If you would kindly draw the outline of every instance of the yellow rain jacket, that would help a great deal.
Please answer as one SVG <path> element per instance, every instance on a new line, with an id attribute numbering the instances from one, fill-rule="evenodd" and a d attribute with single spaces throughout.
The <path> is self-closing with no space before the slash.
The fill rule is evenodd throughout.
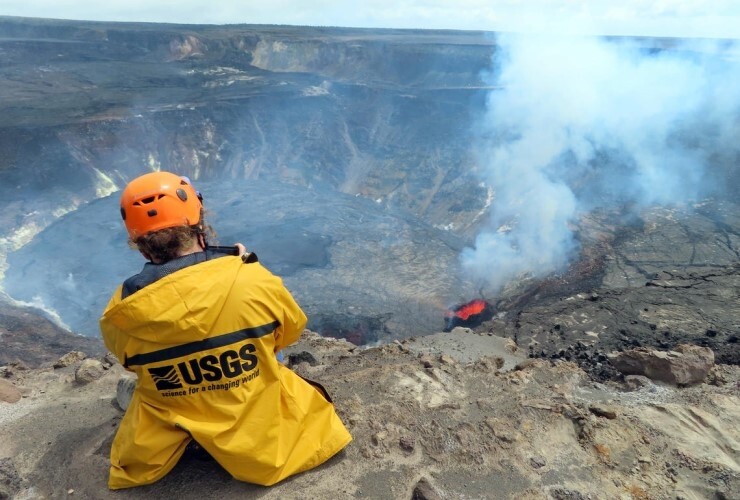
<path id="1" fill-rule="evenodd" d="M 119 286 L 99 321 L 105 343 L 126 368 L 138 374 L 137 387 L 112 445 L 109 488 L 118 489 L 148 484 L 159 480 L 174 467 L 192 438 L 236 479 L 269 486 L 292 475 L 318 466 L 346 446 L 352 439 L 325 394 L 276 360 L 275 353 L 299 339 L 307 318 L 282 283 L 259 263 L 244 264 L 238 256 L 225 256 L 186 267 L 160 279 L 123 299 Z"/>

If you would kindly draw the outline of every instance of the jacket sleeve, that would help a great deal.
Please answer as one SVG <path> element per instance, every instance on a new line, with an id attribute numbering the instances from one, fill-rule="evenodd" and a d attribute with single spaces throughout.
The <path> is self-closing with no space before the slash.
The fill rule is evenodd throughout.
<path id="1" fill-rule="evenodd" d="M 126 340 L 119 330 L 115 326 L 111 324 L 106 313 L 120 302 L 121 292 L 122 287 L 119 286 L 112 296 L 102 316 L 99 321 L 99 325 L 102 338 L 107 349 L 115 355 L 121 364 L 125 366 L 125 352 Z M 126 368 L 129 372 L 133 370 Z"/>
<path id="2" fill-rule="evenodd" d="M 275 353 L 297 341 L 306 325 L 307 317 L 285 286 L 281 282 L 280 289 L 278 306 L 280 309 L 277 315 L 281 325 L 275 330 Z"/>

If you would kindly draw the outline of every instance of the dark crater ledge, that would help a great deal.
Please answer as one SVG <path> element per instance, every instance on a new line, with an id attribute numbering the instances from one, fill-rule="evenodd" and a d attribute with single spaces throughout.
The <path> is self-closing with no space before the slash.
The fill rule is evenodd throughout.
<path id="1" fill-rule="evenodd" d="M 592 213 L 581 220 L 579 231 L 583 246 L 581 258 L 564 273 L 536 283 L 519 283 L 514 292 L 498 303 L 499 316 L 479 329 L 509 336 L 529 351 L 530 357 L 576 361 L 595 377 L 610 377 L 616 375 L 605 357 L 608 352 L 643 346 L 668 350 L 684 342 L 709 347 L 714 351 L 718 363 L 739 364 L 740 359 L 740 211 L 737 203 L 710 201 L 689 207 L 651 209 L 627 218 L 617 213 Z"/>

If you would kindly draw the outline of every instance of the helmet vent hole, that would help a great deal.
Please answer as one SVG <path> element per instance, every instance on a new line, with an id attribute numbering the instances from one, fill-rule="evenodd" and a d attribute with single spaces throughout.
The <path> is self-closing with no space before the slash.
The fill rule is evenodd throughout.
<path id="1" fill-rule="evenodd" d="M 122 206 L 120 209 L 121 216 L 124 221 L 126 220 L 126 212 L 124 208 Z"/>
<path id="2" fill-rule="evenodd" d="M 152 209 L 148 211 L 147 214 L 149 217 L 153 217 L 157 215 L 157 211 L 156 209 Z"/>
<path id="3" fill-rule="evenodd" d="M 155 197 L 153 196 L 142 199 L 140 202 L 142 204 L 149 204 L 155 201 Z"/>

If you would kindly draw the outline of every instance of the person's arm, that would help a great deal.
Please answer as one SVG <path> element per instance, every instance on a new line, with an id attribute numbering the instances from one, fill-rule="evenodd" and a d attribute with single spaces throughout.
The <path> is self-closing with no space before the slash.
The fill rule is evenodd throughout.
<path id="1" fill-rule="evenodd" d="M 278 307 L 281 308 L 277 318 L 280 322 L 280 326 L 275 330 L 275 353 L 296 342 L 299 338 L 305 327 L 307 322 L 307 318 L 305 314 L 287 289 L 281 283 L 281 290 L 278 295 L 279 299 Z"/>
<path id="2" fill-rule="evenodd" d="M 103 341 L 108 350 L 116 356 L 121 364 L 125 366 L 125 353 L 126 339 L 120 333 L 108 320 L 104 312 L 99 322 L 99 325 Z M 119 285 L 111 298 L 105 312 L 109 310 L 121 300 L 122 286 Z M 130 371 L 134 371 L 127 368 L 125 368 Z"/>

